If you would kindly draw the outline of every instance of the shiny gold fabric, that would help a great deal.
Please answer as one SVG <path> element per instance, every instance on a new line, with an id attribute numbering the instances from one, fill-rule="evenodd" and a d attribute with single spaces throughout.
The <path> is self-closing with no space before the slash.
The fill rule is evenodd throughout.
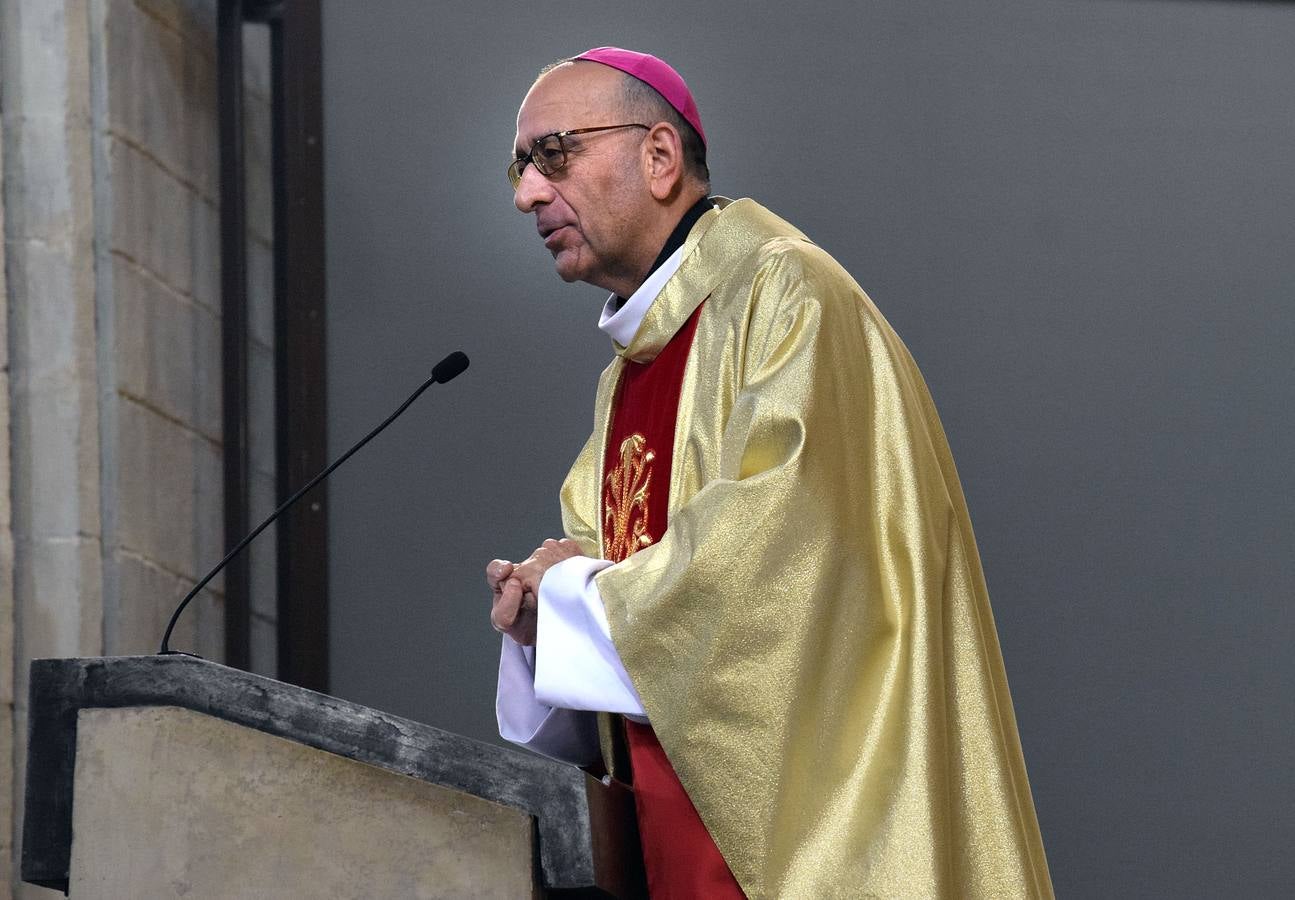
<path id="1" fill-rule="evenodd" d="M 597 575 L 617 648 L 667 754 L 736 877 L 749 897 L 1050 897 L 1052 892 L 990 608 L 966 506 L 940 422 L 919 371 L 901 341 L 848 273 L 794 228 L 749 199 L 706 213 L 687 238 L 684 263 L 654 303 L 629 347 L 619 347 L 599 386 L 594 433 L 562 487 L 564 525 L 591 556 L 602 546 L 599 500 L 605 437 L 622 359 L 650 360 L 704 299 L 680 399 L 671 474 L 669 527 L 662 540 Z"/>

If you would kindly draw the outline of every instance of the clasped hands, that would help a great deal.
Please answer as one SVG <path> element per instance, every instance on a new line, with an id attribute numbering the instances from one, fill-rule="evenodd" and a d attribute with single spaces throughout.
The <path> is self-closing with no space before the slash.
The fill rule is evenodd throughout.
<path id="1" fill-rule="evenodd" d="M 507 635 L 520 645 L 533 646 L 536 640 L 537 602 L 540 582 L 549 568 L 558 562 L 581 554 L 579 546 L 570 539 L 548 539 L 525 560 L 515 564 L 507 560 L 494 559 L 486 566 L 486 580 L 492 592 L 491 624 L 496 630 Z"/>

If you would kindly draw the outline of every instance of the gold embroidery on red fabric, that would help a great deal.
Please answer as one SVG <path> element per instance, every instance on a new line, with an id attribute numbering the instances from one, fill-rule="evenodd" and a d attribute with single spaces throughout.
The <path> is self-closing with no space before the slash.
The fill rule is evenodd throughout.
<path id="1" fill-rule="evenodd" d="M 648 500 L 655 452 L 646 448 L 646 440 L 642 434 L 634 433 L 624 440 L 619 448 L 620 462 L 606 477 L 603 504 L 604 557 L 615 562 L 620 562 L 654 541 L 648 531 Z"/>

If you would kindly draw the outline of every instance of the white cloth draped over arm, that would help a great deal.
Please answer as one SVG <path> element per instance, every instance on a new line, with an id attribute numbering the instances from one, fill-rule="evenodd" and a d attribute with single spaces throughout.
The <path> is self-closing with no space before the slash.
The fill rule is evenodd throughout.
<path id="1" fill-rule="evenodd" d="M 533 648 L 520 646 L 505 634 L 501 652 L 497 690 L 496 711 L 500 735 L 506 740 L 559 761 L 580 766 L 589 765 L 597 759 L 599 750 L 596 716 L 590 712 L 554 708 L 537 701 L 534 691 Z"/>
<path id="2" fill-rule="evenodd" d="M 505 739 L 552 758 L 581 765 L 591 762 L 599 752 L 594 712 L 622 713 L 637 721 L 647 722 L 642 703 L 617 653 L 594 575 L 612 563 L 577 555 L 550 567 L 539 587 L 536 648 L 522 648 L 505 635 L 501 654 L 496 707 L 500 733 Z"/>
<path id="3" fill-rule="evenodd" d="M 552 707 L 618 713 L 642 717 L 644 712 L 642 703 L 612 641 L 607 617 L 594 578 L 595 574 L 610 566 L 610 562 L 581 556 L 566 559 L 550 568 L 541 582 L 539 592 L 534 686 L 537 700 Z"/>

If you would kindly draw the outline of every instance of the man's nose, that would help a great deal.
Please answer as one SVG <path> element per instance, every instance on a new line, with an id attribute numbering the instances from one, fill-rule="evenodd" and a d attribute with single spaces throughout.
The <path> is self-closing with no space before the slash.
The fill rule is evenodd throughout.
<path id="1" fill-rule="evenodd" d="M 536 169 L 535 165 L 527 165 L 522 171 L 520 180 L 514 193 L 515 204 L 518 210 L 523 213 L 532 213 L 537 205 L 550 202 L 552 198 L 552 187 L 548 179 Z"/>

